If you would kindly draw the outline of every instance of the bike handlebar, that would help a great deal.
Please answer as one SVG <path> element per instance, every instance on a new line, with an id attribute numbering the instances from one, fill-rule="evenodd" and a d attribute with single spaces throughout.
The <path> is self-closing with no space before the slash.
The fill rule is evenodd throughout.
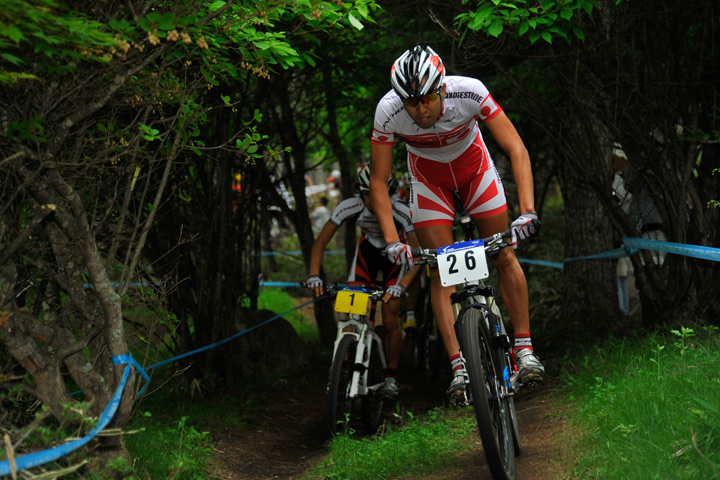
<path id="1" fill-rule="evenodd" d="M 371 300 L 375 301 L 381 299 L 385 293 L 385 289 L 378 286 L 365 286 L 361 285 L 355 286 L 350 286 L 338 283 L 329 282 L 323 285 L 325 291 L 324 295 L 331 297 L 336 295 L 338 291 L 345 290 L 355 290 L 362 291 L 370 295 Z M 302 287 L 308 288 L 307 286 L 307 282 L 302 281 L 298 283 Z"/>
<path id="2" fill-rule="evenodd" d="M 512 233 L 511 228 L 503 232 L 497 233 L 481 240 L 484 244 L 486 253 L 493 256 L 499 253 L 500 249 L 512 245 L 512 242 L 505 241 L 505 239 L 512 238 Z M 415 264 L 431 264 L 436 262 L 437 254 L 437 249 L 430 249 L 419 248 L 415 249 L 411 249 Z"/>

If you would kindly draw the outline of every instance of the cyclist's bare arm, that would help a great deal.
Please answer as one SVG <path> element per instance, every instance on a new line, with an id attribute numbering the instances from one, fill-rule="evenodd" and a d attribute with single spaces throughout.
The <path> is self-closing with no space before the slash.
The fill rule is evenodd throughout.
<path id="1" fill-rule="evenodd" d="M 387 180 L 392 172 L 392 159 L 393 145 L 387 145 L 371 144 L 370 194 L 372 202 L 374 213 L 381 227 L 385 241 L 388 245 L 399 241 L 399 239 L 395 225 L 392 210 L 392 206 L 387 185 Z"/>
<path id="2" fill-rule="evenodd" d="M 530 212 L 535 213 L 532 170 L 528 151 L 513 124 L 504 112 L 500 112 L 497 116 L 485 123 L 498 144 L 510 158 L 513 171 L 513 176 L 518 187 L 519 203 L 521 213 Z"/>

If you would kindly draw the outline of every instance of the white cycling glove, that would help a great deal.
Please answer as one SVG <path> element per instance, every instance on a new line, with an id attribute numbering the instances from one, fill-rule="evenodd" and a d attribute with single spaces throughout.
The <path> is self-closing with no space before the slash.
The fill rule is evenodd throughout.
<path id="1" fill-rule="evenodd" d="M 540 224 L 538 217 L 535 213 L 524 213 L 516 219 L 511 225 L 513 248 L 517 248 L 518 240 L 523 240 L 528 238 L 538 231 Z"/>
<path id="2" fill-rule="evenodd" d="M 400 284 L 396 284 L 391 286 L 386 289 L 386 292 L 390 294 L 394 297 L 404 297 L 404 296 L 406 292 L 406 288 L 405 286 Z"/>
<path id="3" fill-rule="evenodd" d="M 404 265 L 409 269 L 413 269 L 414 263 L 410 247 L 404 243 L 398 242 L 393 242 L 386 246 L 384 252 L 390 262 L 399 265 Z"/>
<path id="4" fill-rule="evenodd" d="M 323 287 L 323 281 L 320 277 L 316 275 L 311 275 L 306 281 L 306 287 L 310 289 L 314 289 L 318 287 Z"/>

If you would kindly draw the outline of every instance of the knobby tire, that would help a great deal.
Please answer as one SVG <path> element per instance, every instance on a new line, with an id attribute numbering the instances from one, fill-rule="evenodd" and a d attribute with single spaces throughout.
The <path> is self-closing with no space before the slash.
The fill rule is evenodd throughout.
<path id="1" fill-rule="evenodd" d="M 466 364 L 466 368 L 470 381 L 469 385 L 479 431 L 489 468 L 494 480 L 515 480 L 515 448 L 513 440 L 512 422 L 507 398 L 499 398 L 499 384 L 502 380 L 505 369 L 504 351 L 492 349 L 491 339 L 483 312 L 480 308 L 469 307 L 464 309 L 456 323 L 458 339 Z"/>
<path id="2" fill-rule="evenodd" d="M 517 415 L 514 403 L 514 398 L 511 397 L 507 399 L 508 401 L 509 412 L 511 421 L 511 425 L 513 433 L 513 441 L 515 456 L 521 455 L 522 450 L 519 431 L 519 428 L 517 420 Z"/>
<path id="3" fill-rule="evenodd" d="M 348 386 L 351 381 L 357 343 L 356 338 L 350 335 L 345 335 L 340 340 L 335 357 L 331 366 L 326 407 L 326 424 L 332 435 L 341 435 L 349 432 L 352 415 L 352 401 L 348 396 Z"/>
<path id="4" fill-rule="evenodd" d="M 513 443 L 516 457 L 521 455 L 522 450 L 519 429 L 514 401 L 514 397 L 513 396 L 507 398 L 513 435 Z M 502 355 L 504 358 L 503 363 L 508 367 L 508 375 L 511 376 L 515 373 L 515 365 L 511 359 L 509 350 L 498 351 L 498 355 Z M 502 333 L 506 334 L 502 319 L 499 311 L 495 312 L 496 316 L 495 321 L 501 325 Z"/>
<path id="5" fill-rule="evenodd" d="M 365 430 L 367 434 L 374 435 L 378 430 L 383 421 L 385 400 L 380 396 L 379 392 L 375 391 L 362 397 L 362 415 Z M 382 342 L 378 340 L 373 340 L 372 350 L 368 365 L 368 386 L 372 386 L 384 382 L 384 366 L 381 359 L 380 350 L 382 347 Z"/>
<path id="6" fill-rule="evenodd" d="M 427 290 L 422 296 L 422 302 L 418 302 L 422 315 L 418 326 L 419 334 L 417 340 L 419 344 L 419 358 L 420 370 L 424 373 L 426 378 L 430 380 L 436 379 L 440 370 L 440 363 L 442 358 L 444 358 L 444 345 L 437 329 L 432 307 L 430 290 L 429 286 Z"/>

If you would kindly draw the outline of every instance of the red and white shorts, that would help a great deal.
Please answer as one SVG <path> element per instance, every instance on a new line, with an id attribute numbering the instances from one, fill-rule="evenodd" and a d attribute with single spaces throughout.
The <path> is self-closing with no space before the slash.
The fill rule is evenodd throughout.
<path id="1" fill-rule="evenodd" d="M 411 185 L 410 204 L 414 229 L 437 225 L 453 225 L 455 211 L 453 191 L 458 191 L 462 204 L 473 219 L 483 218 L 496 215 L 507 210 L 505 192 L 499 175 L 484 146 L 476 142 L 463 154 L 449 163 L 434 161 L 409 153 L 408 161 L 411 174 Z"/>

